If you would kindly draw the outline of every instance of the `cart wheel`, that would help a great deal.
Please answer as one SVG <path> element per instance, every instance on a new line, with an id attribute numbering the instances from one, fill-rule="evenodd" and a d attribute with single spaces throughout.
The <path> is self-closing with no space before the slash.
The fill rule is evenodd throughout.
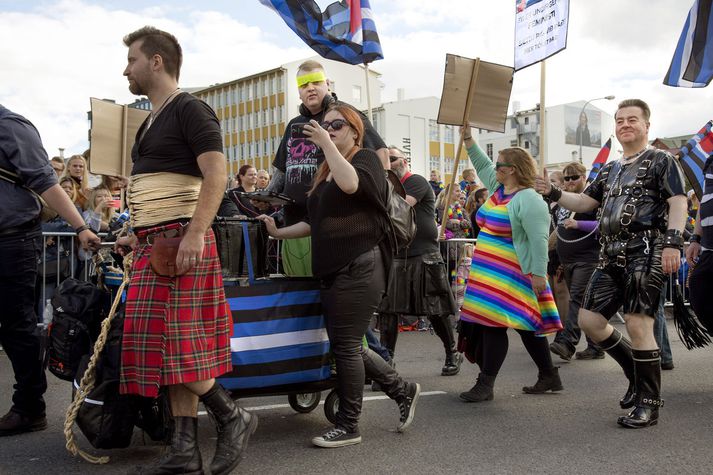
<path id="1" fill-rule="evenodd" d="M 321 392 L 311 393 L 289 394 L 288 401 L 290 405 L 296 412 L 303 413 L 308 413 L 314 410 L 319 404 L 321 396 Z"/>
<path id="2" fill-rule="evenodd" d="M 336 424 L 336 415 L 338 411 L 339 407 L 339 398 L 338 394 L 336 390 L 332 390 L 327 396 L 325 400 L 324 409 L 325 415 L 331 424 Z"/>

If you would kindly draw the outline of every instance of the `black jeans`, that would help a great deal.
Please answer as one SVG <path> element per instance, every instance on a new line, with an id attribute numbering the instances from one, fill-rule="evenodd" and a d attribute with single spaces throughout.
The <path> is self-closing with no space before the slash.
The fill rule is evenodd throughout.
<path id="1" fill-rule="evenodd" d="M 564 274 L 564 278 L 568 287 L 570 296 L 570 301 L 567 315 L 564 321 L 564 329 L 557 334 L 554 341 L 566 345 L 571 352 L 574 352 L 581 336 L 581 330 L 578 325 L 578 316 L 584 294 L 591 276 L 596 268 L 597 263 L 572 263 L 570 264 L 563 264 Z M 601 351 L 599 347 L 588 337 L 586 337 L 588 347 Z"/>
<path id="2" fill-rule="evenodd" d="M 336 360 L 337 374 L 337 389 L 340 399 L 336 425 L 351 432 L 358 431 L 358 422 L 361 411 L 365 375 L 379 383 L 386 394 L 393 399 L 397 400 L 404 397 L 405 383 L 395 370 L 388 365 L 381 357 L 367 347 L 363 346 L 362 342 L 371 318 L 382 298 L 385 290 L 386 278 L 383 262 L 379 248 L 375 247 L 359 256 L 332 276 L 322 279 L 321 299 L 332 351 Z"/>
<path id="3" fill-rule="evenodd" d="M 40 347 L 40 340 L 37 328 L 38 319 L 35 308 L 36 296 L 37 263 L 41 252 L 42 238 L 39 230 L 0 236 L 0 341 L 12 365 L 16 381 L 12 409 L 16 412 L 31 416 L 44 415 L 45 407 L 43 396 L 47 388 Z"/>

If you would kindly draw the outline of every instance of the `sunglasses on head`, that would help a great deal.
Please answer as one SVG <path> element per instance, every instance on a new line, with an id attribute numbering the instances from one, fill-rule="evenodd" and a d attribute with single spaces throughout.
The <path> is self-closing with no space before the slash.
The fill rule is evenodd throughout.
<path id="1" fill-rule="evenodd" d="M 571 176 L 564 176 L 564 181 L 575 181 L 579 179 L 580 177 L 580 175 L 573 175 Z"/>
<path id="2" fill-rule="evenodd" d="M 321 127 L 326 130 L 328 130 L 331 126 L 332 130 L 337 131 L 341 130 L 344 126 L 348 126 L 349 124 L 346 120 L 340 119 L 334 119 L 336 120 L 329 121 L 325 121 L 321 123 Z"/>
<path id="3" fill-rule="evenodd" d="M 502 167 L 509 167 L 514 166 L 511 164 L 499 162 L 496 162 L 495 165 L 496 169 L 498 169 Z"/>

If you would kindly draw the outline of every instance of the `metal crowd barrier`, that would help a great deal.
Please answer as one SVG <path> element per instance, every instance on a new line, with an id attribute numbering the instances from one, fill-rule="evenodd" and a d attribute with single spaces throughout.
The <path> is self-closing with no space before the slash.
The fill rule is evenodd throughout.
<path id="1" fill-rule="evenodd" d="M 95 266 L 91 258 L 91 254 L 80 253 L 76 240 L 77 235 L 73 232 L 42 232 L 43 242 L 41 259 L 38 265 L 38 283 L 41 287 L 40 293 L 41 297 L 39 310 L 40 319 L 47 301 L 63 280 L 70 277 L 74 277 L 83 280 L 88 280 L 93 275 Z M 57 249 L 56 255 L 48 254 L 47 239 L 52 238 Z M 105 232 L 97 235 L 102 238 L 106 236 Z M 113 246 L 113 243 L 103 243 L 104 246 Z"/>

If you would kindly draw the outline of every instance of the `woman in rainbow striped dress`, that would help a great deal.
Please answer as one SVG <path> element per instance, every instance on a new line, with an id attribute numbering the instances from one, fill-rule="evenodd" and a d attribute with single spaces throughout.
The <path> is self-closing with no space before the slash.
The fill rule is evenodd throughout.
<path id="1" fill-rule="evenodd" d="M 546 204 L 533 188 L 537 171 L 534 159 L 523 148 L 508 148 L 499 152 L 497 163 L 493 163 L 473 140 L 469 128 L 463 132 L 468 154 L 481 180 L 488 189 L 494 191 L 479 210 L 476 216 L 480 231 L 472 260 L 463 307 L 460 314 L 461 326 L 459 348 L 471 362 L 477 363 L 481 371 L 473 388 L 460 394 L 461 399 L 468 402 L 479 402 L 493 399 L 494 382 L 507 354 L 508 346 L 507 328 L 513 328 L 519 333 L 525 347 L 538 368 L 538 379 L 535 385 L 522 387 L 525 393 L 533 394 L 563 390 L 557 368 L 553 366 L 546 335 L 560 331 L 562 327 L 552 293 L 546 279 L 548 233 L 550 216 Z"/>

